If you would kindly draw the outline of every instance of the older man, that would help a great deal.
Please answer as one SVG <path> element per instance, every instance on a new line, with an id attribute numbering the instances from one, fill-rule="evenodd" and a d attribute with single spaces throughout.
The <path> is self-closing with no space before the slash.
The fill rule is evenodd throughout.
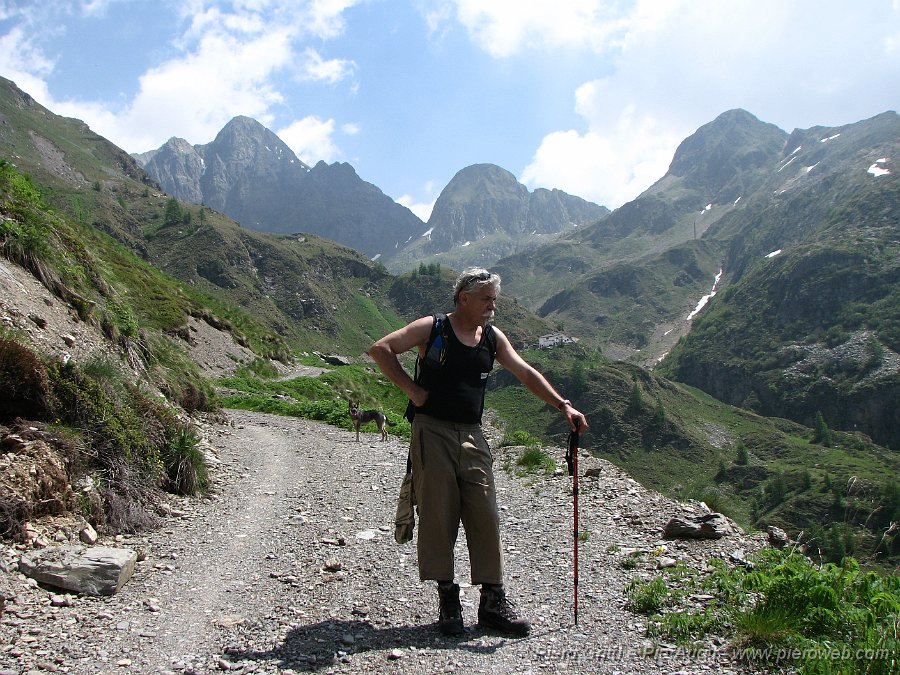
<path id="1" fill-rule="evenodd" d="M 481 268 L 468 268 L 458 277 L 454 290 L 455 309 L 445 317 L 424 316 L 374 342 L 369 352 L 384 374 L 406 393 L 415 409 L 410 454 L 419 521 L 417 549 L 420 579 L 438 581 L 440 631 L 448 636 L 464 633 L 458 584 L 454 582 L 454 548 L 460 522 L 464 525 L 470 559 L 472 584 L 482 586 L 477 619 L 480 625 L 523 637 L 530 631 L 530 625 L 506 596 L 503 586 L 503 563 L 491 452 L 481 430 L 486 381 L 495 359 L 518 378 L 534 395 L 564 413 L 571 429 L 588 427 L 585 417 L 551 386 L 544 376 L 521 357 L 501 330 L 488 323 L 493 318 L 500 289 L 500 276 Z M 421 374 L 414 381 L 399 364 L 398 355 L 417 347 Z M 426 353 L 426 347 L 439 319 L 438 353 Z"/>

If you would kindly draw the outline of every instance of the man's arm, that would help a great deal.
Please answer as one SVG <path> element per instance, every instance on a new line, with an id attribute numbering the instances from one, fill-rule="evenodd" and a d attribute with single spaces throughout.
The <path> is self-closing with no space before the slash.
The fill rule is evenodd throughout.
<path id="1" fill-rule="evenodd" d="M 403 368 L 398 359 L 398 355 L 414 348 L 424 348 L 430 336 L 434 320 L 430 315 L 416 320 L 376 341 L 370 348 L 368 352 L 382 372 L 386 376 L 405 393 L 416 406 L 422 406 L 428 398 L 428 391 L 417 384 Z"/>
<path id="2" fill-rule="evenodd" d="M 557 392 L 542 374 L 529 364 L 519 355 L 503 332 L 494 327 L 494 331 L 497 338 L 497 361 L 514 375 L 531 391 L 540 399 L 558 409 L 566 415 L 567 421 L 571 430 L 576 430 L 575 419 L 579 424 L 578 431 L 586 430 L 589 426 L 585 416 L 569 404 L 565 398 Z"/>

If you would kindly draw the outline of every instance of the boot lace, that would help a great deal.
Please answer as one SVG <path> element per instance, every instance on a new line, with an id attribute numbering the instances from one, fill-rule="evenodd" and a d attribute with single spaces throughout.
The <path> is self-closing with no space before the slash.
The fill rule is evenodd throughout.
<path id="1" fill-rule="evenodd" d="M 519 617 L 516 605 L 513 601 L 508 598 L 503 590 L 493 591 L 497 614 L 504 619 L 510 621 L 517 621 Z"/>

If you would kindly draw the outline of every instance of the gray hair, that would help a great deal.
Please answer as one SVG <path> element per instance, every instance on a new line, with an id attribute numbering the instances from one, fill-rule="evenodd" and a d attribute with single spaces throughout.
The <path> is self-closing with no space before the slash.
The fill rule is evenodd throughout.
<path id="1" fill-rule="evenodd" d="M 501 280 L 500 276 L 485 269 L 480 267 L 471 267 L 464 270 L 459 276 L 456 281 L 454 292 L 454 305 L 458 304 L 458 300 L 461 293 L 470 293 L 483 286 L 488 285 L 494 286 L 499 293 Z"/>

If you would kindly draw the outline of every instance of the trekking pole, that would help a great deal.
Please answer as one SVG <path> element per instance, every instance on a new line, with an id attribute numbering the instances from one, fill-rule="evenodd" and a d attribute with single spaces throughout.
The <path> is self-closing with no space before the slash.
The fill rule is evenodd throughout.
<path id="1" fill-rule="evenodd" d="M 574 574 L 573 601 L 574 623 L 578 625 L 578 556 L 579 526 L 578 517 L 579 513 L 578 502 L 579 495 L 578 476 L 578 445 L 580 420 L 574 419 L 575 431 L 570 432 L 566 459 L 569 473 L 573 478 L 573 514 Z"/>

